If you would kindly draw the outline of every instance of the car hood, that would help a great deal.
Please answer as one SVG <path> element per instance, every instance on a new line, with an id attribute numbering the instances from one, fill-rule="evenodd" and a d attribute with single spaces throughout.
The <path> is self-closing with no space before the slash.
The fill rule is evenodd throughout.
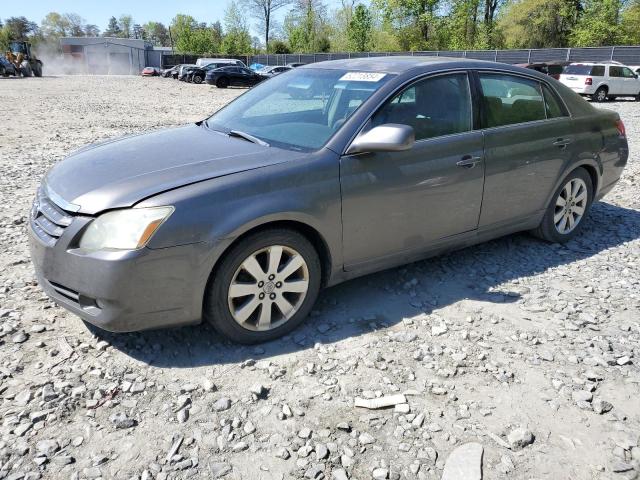
<path id="1" fill-rule="evenodd" d="M 88 214 L 95 214 L 108 209 L 129 207 L 146 198 L 162 192 L 193 183 L 292 160 L 299 156 L 299 152 L 261 146 L 238 138 L 232 138 L 196 123 L 188 126 L 162 130 L 152 133 L 126 137 L 88 146 L 74 153 L 52 168 L 45 178 L 45 188 L 52 200 L 67 210 Z"/>

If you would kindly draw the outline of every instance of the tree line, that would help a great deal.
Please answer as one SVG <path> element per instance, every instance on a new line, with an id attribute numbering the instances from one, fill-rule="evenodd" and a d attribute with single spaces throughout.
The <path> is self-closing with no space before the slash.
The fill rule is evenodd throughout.
<path id="1" fill-rule="evenodd" d="M 324 0 L 228 0 L 223 20 L 211 23 L 201 22 L 191 15 L 178 13 L 168 26 L 156 21 L 136 23 L 130 14 L 110 18 L 104 31 L 74 13 L 51 12 L 38 24 L 23 17 L 12 17 L 0 22 L 0 45 L 4 50 L 10 40 L 28 39 L 35 43 L 53 43 L 66 36 L 97 36 L 144 39 L 158 46 L 172 46 L 178 53 L 214 54 L 348 52 L 570 47 L 575 46 L 640 45 L 640 0 L 371 0 L 366 4 L 358 0 L 341 0 L 339 7 L 330 9 Z M 259 35 L 251 36 L 249 20 Z"/>

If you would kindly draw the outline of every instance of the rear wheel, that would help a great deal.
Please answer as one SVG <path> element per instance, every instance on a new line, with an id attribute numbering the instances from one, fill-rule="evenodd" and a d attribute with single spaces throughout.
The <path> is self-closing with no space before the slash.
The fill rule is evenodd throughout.
<path id="1" fill-rule="evenodd" d="M 229 81 L 227 78 L 223 77 L 217 80 L 216 86 L 219 88 L 227 88 L 229 85 Z"/>
<path id="2" fill-rule="evenodd" d="M 636 101 L 640 102 L 640 91 L 635 97 L 635 101 Z"/>
<path id="3" fill-rule="evenodd" d="M 596 91 L 592 96 L 592 100 L 593 100 L 598 103 L 603 102 L 607 99 L 607 95 L 608 91 L 606 87 L 601 87 L 596 90 Z"/>
<path id="4" fill-rule="evenodd" d="M 34 66 L 33 72 L 36 77 L 42 77 L 42 66 L 40 63 L 36 63 L 35 68 Z"/>
<path id="5" fill-rule="evenodd" d="M 251 344 L 272 340 L 288 333 L 302 323 L 314 304 L 321 286 L 321 267 L 318 255 L 312 244 L 302 235 L 296 231 L 284 229 L 273 229 L 257 232 L 244 238 L 227 253 L 213 272 L 206 296 L 203 314 L 205 319 L 227 338 L 240 343 Z"/>
<path id="6" fill-rule="evenodd" d="M 196 75 L 192 78 L 193 83 L 197 84 L 201 84 L 203 80 L 202 76 Z"/>
<path id="7" fill-rule="evenodd" d="M 534 235 L 551 242 L 560 243 L 566 242 L 572 238 L 583 228 L 584 220 L 588 213 L 593 199 L 593 188 L 591 178 L 586 170 L 578 167 L 565 178 L 555 193 L 539 227 L 533 231 Z"/>

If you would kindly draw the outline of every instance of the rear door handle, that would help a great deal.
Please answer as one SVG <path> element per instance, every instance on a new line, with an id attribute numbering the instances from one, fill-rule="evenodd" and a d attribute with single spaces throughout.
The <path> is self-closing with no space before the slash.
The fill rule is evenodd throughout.
<path id="1" fill-rule="evenodd" d="M 558 147 L 560 148 L 564 148 L 572 142 L 572 140 L 571 139 L 559 138 L 554 142 L 553 141 L 553 145 Z"/>
<path id="2" fill-rule="evenodd" d="M 472 168 L 482 160 L 482 157 L 479 156 L 465 155 L 461 158 L 461 160 L 456 163 L 457 166 L 465 168 Z"/>

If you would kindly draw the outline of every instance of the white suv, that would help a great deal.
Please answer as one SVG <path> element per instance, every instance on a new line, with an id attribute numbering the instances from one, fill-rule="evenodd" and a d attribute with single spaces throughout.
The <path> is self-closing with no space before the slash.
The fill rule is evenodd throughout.
<path id="1" fill-rule="evenodd" d="M 574 63 L 567 66 L 560 76 L 559 81 L 581 95 L 590 96 L 595 102 L 602 102 L 608 99 L 612 100 L 619 96 L 633 96 L 640 102 L 640 81 L 637 75 L 629 68 L 623 65 L 614 63 Z"/>

